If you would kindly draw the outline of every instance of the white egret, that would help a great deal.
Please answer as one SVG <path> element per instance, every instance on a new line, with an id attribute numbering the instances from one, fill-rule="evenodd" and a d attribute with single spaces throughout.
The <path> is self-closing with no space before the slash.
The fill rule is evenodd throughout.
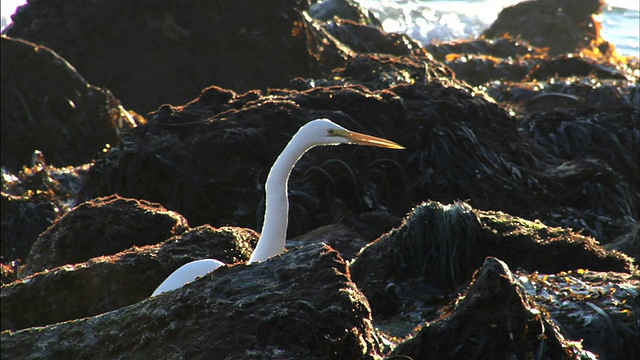
<path id="1" fill-rule="evenodd" d="M 273 165 L 267 177 L 265 188 L 266 196 L 265 206 L 266 204 L 262 233 L 256 247 L 247 264 L 264 260 L 284 252 L 288 218 L 288 180 L 291 172 L 296 163 L 307 150 L 319 145 L 329 145 L 352 144 L 372 146 L 395 149 L 404 149 L 404 147 L 388 140 L 368 135 L 350 131 L 326 119 L 318 119 L 310 122 L 301 127 L 288 143 Z M 155 296 L 163 292 L 178 288 L 216 269 L 224 264 L 217 260 L 206 259 L 191 262 L 184 265 L 175 271 L 157 287 L 151 296 Z"/>

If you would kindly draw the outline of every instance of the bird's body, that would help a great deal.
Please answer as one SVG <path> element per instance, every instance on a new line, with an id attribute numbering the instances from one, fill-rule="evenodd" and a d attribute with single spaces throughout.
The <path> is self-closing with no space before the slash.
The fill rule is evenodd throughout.
<path id="1" fill-rule="evenodd" d="M 388 140 L 350 131 L 326 119 L 316 119 L 302 126 L 289 142 L 274 163 L 267 177 L 265 187 L 266 197 L 265 206 L 266 206 L 262 232 L 256 247 L 249 260 L 249 264 L 267 259 L 284 252 L 288 218 L 288 180 L 291 172 L 297 161 L 310 149 L 319 145 L 355 144 L 398 149 L 405 148 Z M 152 296 L 180 287 L 215 269 L 224 264 L 216 260 L 205 259 L 185 264 L 169 276 L 154 292 Z"/>
<path id="2" fill-rule="evenodd" d="M 182 266 L 176 270 L 159 285 L 154 291 L 151 296 L 155 296 L 161 293 L 181 287 L 187 283 L 194 281 L 198 278 L 210 272 L 215 270 L 219 267 L 224 265 L 224 263 L 218 260 L 212 259 L 203 259 L 190 262 Z"/>

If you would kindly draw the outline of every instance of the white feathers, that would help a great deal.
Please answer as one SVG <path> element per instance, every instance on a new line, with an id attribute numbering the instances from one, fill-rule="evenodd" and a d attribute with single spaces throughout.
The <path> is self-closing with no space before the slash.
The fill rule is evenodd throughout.
<path id="1" fill-rule="evenodd" d="M 350 131 L 326 119 L 316 119 L 302 126 L 289 142 L 276 160 L 268 175 L 265 187 L 266 195 L 266 206 L 262 234 L 248 263 L 262 261 L 284 252 L 286 234 L 288 219 L 288 198 L 287 187 L 289 176 L 296 163 L 307 150 L 319 145 L 336 145 L 348 143 L 397 149 L 402 149 L 403 147 L 393 142 L 383 139 Z M 152 296 L 181 287 L 187 283 L 212 271 L 225 264 L 217 260 L 206 259 L 185 264 L 173 273 L 153 292 Z"/>

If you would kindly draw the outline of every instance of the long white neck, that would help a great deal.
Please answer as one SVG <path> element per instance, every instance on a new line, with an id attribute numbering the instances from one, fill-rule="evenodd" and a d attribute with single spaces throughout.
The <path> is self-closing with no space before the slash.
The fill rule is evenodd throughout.
<path id="1" fill-rule="evenodd" d="M 259 261 L 263 261 L 273 256 L 280 254 L 284 252 L 288 220 L 288 180 L 291 172 L 295 164 L 306 151 L 310 149 L 314 145 L 304 142 L 296 141 L 296 136 L 294 136 L 277 159 L 268 174 L 265 186 L 266 195 L 265 206 L 266 206 L 262 232 L 256 247 L 248 263 Z"/>

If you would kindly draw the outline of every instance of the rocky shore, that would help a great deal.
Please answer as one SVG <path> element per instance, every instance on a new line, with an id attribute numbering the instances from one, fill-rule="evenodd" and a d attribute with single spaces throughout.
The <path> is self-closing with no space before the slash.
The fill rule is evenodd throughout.
<path id="1" fill-rule="evenodd" d="M 600 35 L 602 2 L 569 0 L 555 2 L 534 0 L 506 8 L 480 39 L 423 46 L 405 35 L 386 33 L 368 11 L 347 0 L 251 2 L 108 1 L 30 2 L 13 17 L 14 24 L 2 34 L 2 282 L 1 293 L 2 359 L 128 359 L 383 359 L 387 358 L 436 359 L 623 359 L 640 355 L 639 227 L 640 181 L 640 61 L 622 57 Z M 299 161 L 288 184 L 291 203 L 287 252 L 262 263 L 245 265 L 258 239 L 264 208 L 264 181 L 272 163 L 294 132 L 304 123 L 323 116 L 350 129 L 390 139 L 407 147 L 402 152 L 347 146 L 314 149 Z M 230 264 L 182 288 L 149 299 L 152 289 L 181 264 L 206 257 Z"/>

